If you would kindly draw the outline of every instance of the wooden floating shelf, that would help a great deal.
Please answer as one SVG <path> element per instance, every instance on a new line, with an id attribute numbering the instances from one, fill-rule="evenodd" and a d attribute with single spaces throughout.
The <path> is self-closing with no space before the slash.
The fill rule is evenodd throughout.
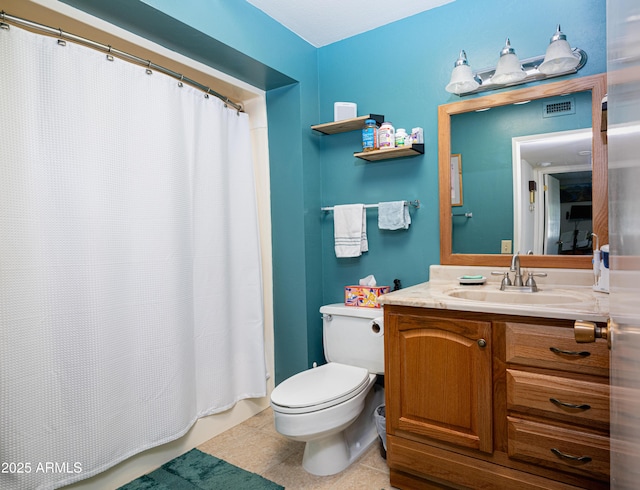
<path id="1" fill-rule="evenodd" d="M 380 126 L 384 120 L 384 115 L 370 114 L 369 115 L 359 116 L 359 117 L 315 125 L 311 126 L 311 129 L 328 135 L 364 129 L 365 124 L 366 119 L 374 119 Z"/>
<path id="2" fill-rule="evenodd" d="M 376 161 L 388 159 L 400 158 L 414 156 L 421 154 L 424 154 L 424 144 L 414 144 L 411 146 L 401 147 L 385 150 L 378 150 L 366 152 L 354 153 L 354 157 L 355 157 L 369 161 Z"/>

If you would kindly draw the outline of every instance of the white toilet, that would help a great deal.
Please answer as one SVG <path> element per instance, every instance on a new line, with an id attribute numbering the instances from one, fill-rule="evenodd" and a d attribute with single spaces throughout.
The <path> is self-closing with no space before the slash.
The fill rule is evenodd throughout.
<path id="1" fill-rule="evenodd" d="M 333 304 L 320 307 L 323 318 L 323 336 L 324 352 L 328 363 L 297 374 L 280 383 L 271 393 L 271 404 L 274 414 L 276 431 L 290 439 L 306 442 L 303 460 L 303 468 L 311 474 L 324 476 L 335 474 L 345 469 L 365 451 L 378 437 L 374 415 L 375 408 L 384 403 L 384 389 L 376 382 L 377 374 L 384 374 L 383 309 L 348 307 L 341 304 Z"/>

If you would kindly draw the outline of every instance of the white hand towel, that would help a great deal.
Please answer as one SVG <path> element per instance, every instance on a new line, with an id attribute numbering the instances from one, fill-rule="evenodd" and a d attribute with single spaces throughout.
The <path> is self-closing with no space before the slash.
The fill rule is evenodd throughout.
<path id="1" fill-rule="evenodd" d="M 340 258 L 351 257 L 358 257 L 364 252 L 368 251 L 368 244 L 366 230 L 366 211 L 363 204 L 352 204 L 348 205 L 336 205 L 333 210 L 334 218 L 334 229 L 335 249 L 336 257 Z"/>
<path id="2" fill-rule="evenodd" d="M 379 229 L 389 230 L 408 229 L 411 222 L 408 206 L 405 205 L 405 201 L 395 201 L 393 202 L 381 202 L 378 206 L 378 225 Z"/>

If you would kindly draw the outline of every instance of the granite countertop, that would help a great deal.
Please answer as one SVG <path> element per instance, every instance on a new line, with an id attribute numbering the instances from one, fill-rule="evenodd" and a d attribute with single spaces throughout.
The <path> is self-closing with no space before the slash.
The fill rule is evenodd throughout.
<path id="1" fill-rule="evenodd" d="M 434 265 L 430 267 L 430 281 L 383 295 L 378 300 L 381 305 L 394 305 L 476 312 L 505 314 L 549 318 L 606 322 L 609 316 L 609 294 L 592 291 L 593 271 L 586 269 L 538 269 L 534 271 L 547 273 L 547 277 L 536 277 L 539 293 L 520 292 L 509 292 L 505 297 L 515 297 L 514 302 L 483 301 L 459 298 L 451 295 L 463 290 L 472 290 L 479 296 L 486 292 L 500 298 L 495 292 L 499 292 L 501 276 L 491 276 L 491 272 L 499 269 L 487 267 L 447 266 Z M 486 283 L 482 285 L 460 285 L 458 278 L 465 275 L 480 275 L 486 277 Z M 550 293 L 556 300 L 564 296 L 570 297 L 567 302 L 559 301 L 552 304 L 531 304 L 532 301 L 539 301 Z M 534 298 L 537 293 L 541 295 Z"/>

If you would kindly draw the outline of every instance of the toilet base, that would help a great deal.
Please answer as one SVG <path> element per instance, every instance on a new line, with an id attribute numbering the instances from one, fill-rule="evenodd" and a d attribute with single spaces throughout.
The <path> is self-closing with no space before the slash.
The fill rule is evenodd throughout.
<path id="1" fill-rule="evenodd" d="M 378 440 L 378 436 L 374 416 L 375 409 L 384 402 L 384 389 L 375 384 L 366 396 L 364 408 L 356 420 L 344 430 L 330 435 L 306 442 L 302 464 L 305 470 L 313 475 L 326 476 L 336 474 L 344 470 L 375 442 Z"/>
<path id="2" fill-rule="evenodd" d="M 306 442 L 302 464 L 304 469 L 309 473 L 320 476 L 326 476 L 335 474 L 340 472 L 349 466 L 351 462 L 350 451 L 345 438 L 345 432 L 344 431 L 327 436 L 323 438 Z"/>

